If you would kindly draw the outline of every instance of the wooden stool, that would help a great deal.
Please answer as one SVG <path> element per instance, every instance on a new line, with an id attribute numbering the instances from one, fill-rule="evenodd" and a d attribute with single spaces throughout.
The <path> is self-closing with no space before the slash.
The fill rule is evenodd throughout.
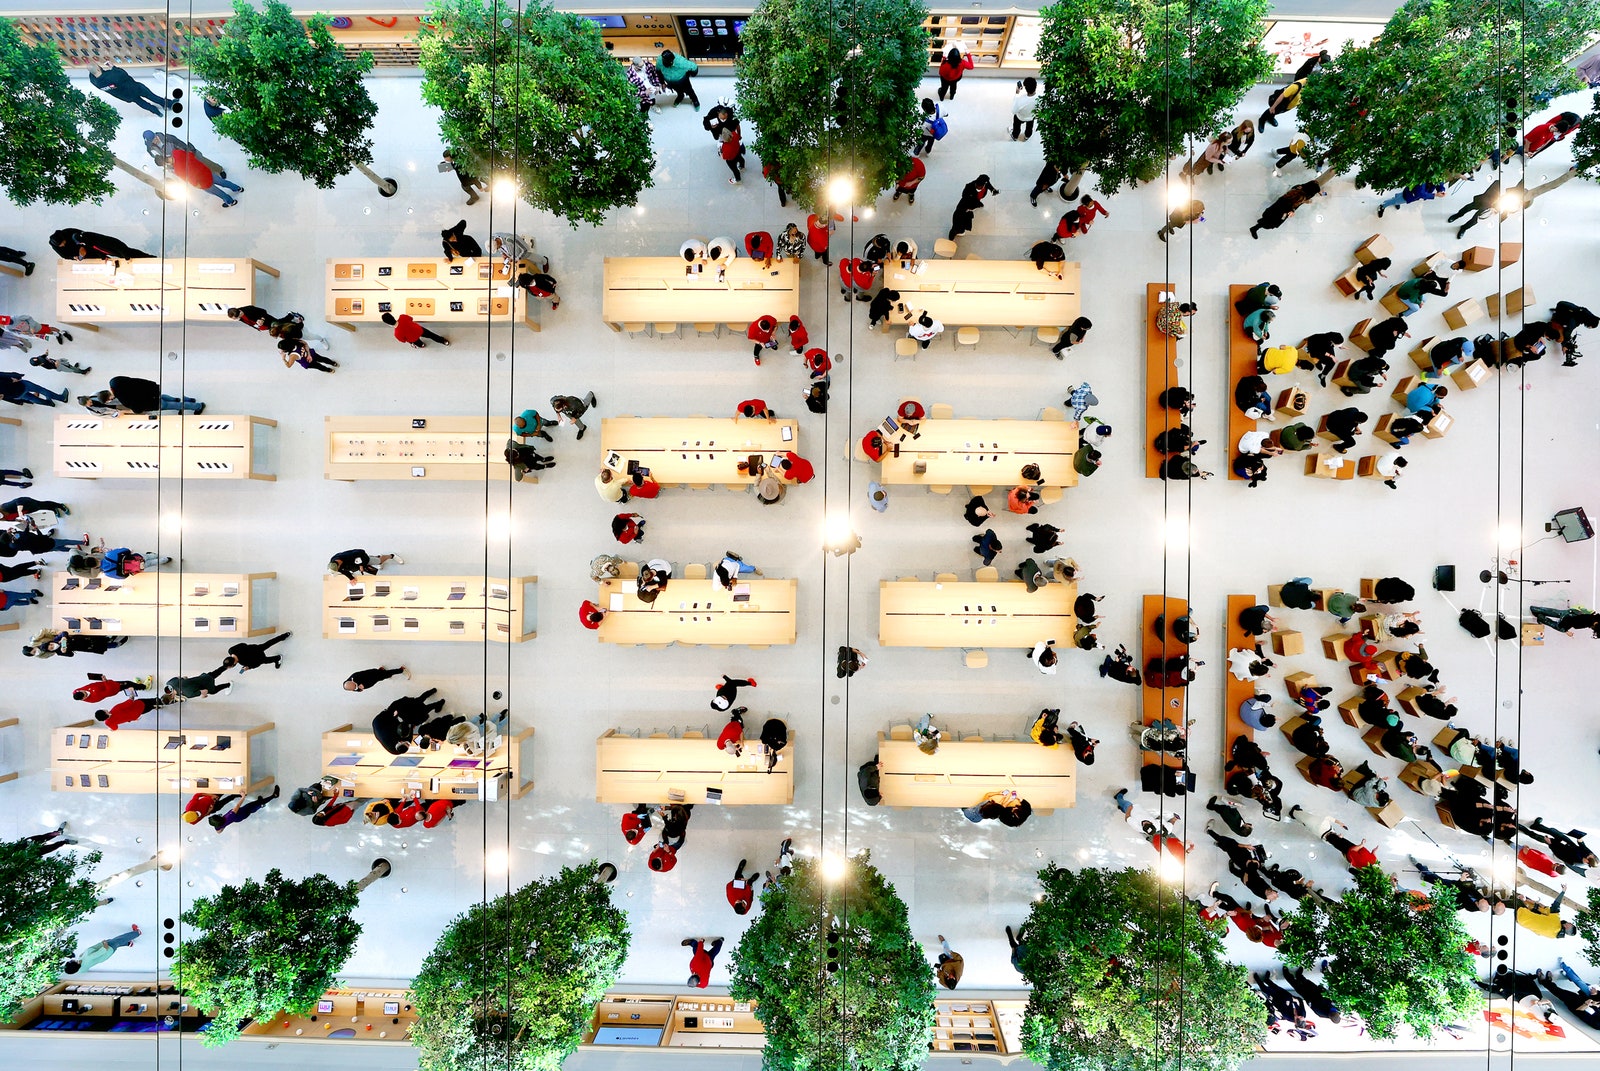
<path id="1" fill-rule="evenodd" d="M 1316 434 L 1317 438 L 1330 442 L 1339 442 L 1340 436 L 1328 429 L 1328 416 L 1324 415 L 1319 419 Z"/>
<path id="2" fill-rule="evenodd" d="M 1276 630 L 1271 635 L 1273 651 L 1280 656 L 1291 656 L 1304 654 L 1304 645 L 1303 634 L 1295 630 Z"/>
<path id="3" fill-rule="evenodd" d="M 1433 746 L 1444 752 L 1448 752 L 1450 745 L 1463 736 L 1469 735 L 1459 728 L 1447 725 L 1438 731 L 1433 739 Z"/>
<path id="4" fill-rule="evenodd" d="M 1407 816 L 1397 803 L 1392 800 L 1381 808 L 1367 807 L 1367 811 L 1379 824 L 1391 829 L 1397 827 L 1401 822 L 1405 821 Z"/>
<path id="5" fill-rule="evenodd" d="M 1502 242 L 1499 246 L 1499 260 L 1502 267 L 1506 267 L 1515 264 L 1520 260 L 1522 253 L 1522 244 L 1513 242 Z"/>
<path id="6" fill-rule="evenodd" d="M 976 347 L 981 337 L 979 329 L 971 326 L 963 326 L 957 330 L 955 338 L 957 347 Z"/>
<path id="7" fill-rule="evenodd" d="M 1355 634 L 1343 633 L 1334 633 L 1322 636 L 1322 645 L 1324 657 L 1337 662 L 1352 662 L 1343 649 L 1344 642 Z"/>
<path id="8" fill-rule="evenodd" d="M 721 325 L 717 323 L 711 323 L 699 322 L 694 325 L 696 331 L 699 336 L 703 336 L 720 337 Z"/>
<path id="9" fill-rule="evenodd" d="M 1396 417 L 1394 413 L 1387 413 L 1380 416 L 1373 430 L 1373 434 L 1380 439 L 1391 444 L 1398 443 L 1399 438 L 1388 429 Z"/>
<path id="10" fill-rule="evenodd" d="M 1429 439 L 1437 439 L 1445 436 L 1453 424 L 1453 418 L 1441 408 L 1432 419 L 1425 424 L 1423 430 L 1424 436 Z"/>
<path id="11" fill-rule="evenodd" d="M 1307 392 L 1297 387 L 1289 387 L 1279 393 L 1276 403 L 1276 412 L 1281 415 L 1293 418 L 1303 416 L 1309 404 L 1309 396 Z"/>
<path id="12" fill-rule="evenodd" d="M 1343 296 L 1352 297 L 1363 288 L 1357 277 L 1358 268 L 1351 268 L 1334 280 L 1333 285 Z"/>
<path id="13" fill-rule="evenodd" d="M 1520 636 L 1520 642 L 1522 646 L 1543 646 L 1545 641 L 1545 626 L 1541 623 L 1534 621 L 1526 621 L 1521 623 Z"/>
<path id="14" fill-rule="evenodd" d="M 1448 265 L 1449 259 L 1443 252 L 1435 251 L 1417 262 L 1411 269 L 1412 275 L 1419 278 L 1431 272 L 1437 272 L 1443 269 Z"/>
<path id="15" fill-rule="evenodd" d="M 1422 379 L 1417 376 L 1406 376 L 1399 382 L 1391 393 L 1391 398 L 1403 406 L 1406 404 L 1406 398 L 1409 393 L 1423 383 Z"/>
<path id="16" fill-rule="evenodd" d="M 671 337 L 679 337 L 680 333 L 680 325 L 677 323 L 655 323 L 653 326 L 656 337 L 660 338 Z"/>
<path id="17" fill-rule="evenodd" d="M 1352 328 L 1348 340 L 1364 351 L 1369 352 L 1373 349 L 1373 344 L 1368 334 L 1373 322 L 1371 318 L 1362 320 Z"/>
<path id="18" fill-rule="evenodd" d="M 1355 258 L 1362 264 L 1368 264 L 1381 257 L 1385 257 L 1393 252 L 1393 247 L 1391 242 L 1381 234 L 1373 234 L 1355 250 Z"/>
<path id="19" fill-rule="evenodd" d="M 1060 333 L 1056 328 L 1048 327 L 1039 327 L 1035 331 L 1030 344 L 1053 347 L 1058 339 Z"/>
<path id="20" fill-rule="evenodd" d="M 1374 727 L 1363 734 L 1362 738 L 1364 742 L 1374 754 L 1384 757 L 1390 757 L 1380 742 L 1386 730 L 1381 727 Z"/>
<path id="21" fill-rule="evenodd" d="M 1333 453 L 1312 452 L 1306 457 L 1305 468 L 1306 475 L 1317 478 L 1340 480 L 1349 480 L 1354 478 L 1356 470 L 1354 462 L 1350 459 Z"/>
<path id="22" fill-rule="evenodd" d="M 1283 584 L 1268 585 L 1267 594 L 1268 602 L 1269 606 L 1282 608 L 1284 605 L 1281 599 L 1281 593 L 1284 586 Z"/>
<path id="23" fill-rule="evenodd" d="M 1285 686 L 1291 698 L 1297 701 L 1301 698 L 1304 689 L 1317 687 L 1317 681 L 1315 675 L 1304 671 L 1298 671 L 1285 676 Z"/>
<path id="24" fill-rule="evenodd" d="M 1388 478 L 1377 470 L 1377 464 L 1379 459 L 1377 455 L 1365 455 L 1357 458 L 1357 476 L 1383 481 Z"/>
<path id="25" fill-rule="evenodd" d="M 1426 689 L 1416 686 L 1411 686 L 1401 690 L 1395 697 L 1400 708 L 1404 713 L 1416 717 L 1422 716 L 1422 712 L 1416 702 L 1422 695 L 1426 694 Z"/>
<path id="26" fill-rule="evenodd" d="M 1525 307 L 1535 304 L 1537 300 L 1531 287 L 1522 286 L 1506 294 L 1503 304 L 1506 316 L 1513 316 L 1521 312 Z M 1488 295 L 1486 302 L 1489 316 L 1498 317 L 1501 313 L 1502 302 L 1499 293 Z"/>
<path id="27" fill-rule="evenodd" d="M 1378 668 L 1380 674 L 1384 679 L 1392 682 L 1400 679 L 1401 675 L 1398 663 L 1400 652 L 1392 649 L 1381 650 L 1374 658 L 1373 662 Z"/>
<path id="28" fill-rule="evenodd" d="M 1347 698 L 1339 703 L 1337 708 L 1343 721 L 1353 727 L 1357 727 L 1361 724 L 1358 711 L 1360 704 L 1363 700 L 1363 696 L 1358 694 Z"/>
<path id="29" fill-rule="evenodd" d="M 1495 251 L 1492 247 L 1480 246 L 1473 246 L 1465 250 L 1460 257 L 1461 270 L 1474 273 L 1493 267 L 1495 259 Z"/>
<path id="30" fill-rule="evenodd" d="M 1426 795 L 1420 787 L 1423 781 L 1436 781 L 1442 771 L 1436 766 L 1429 762 L 1419 760 L 1408 763 L 1401 771 L 1399 775 L 1400 780 L 1415 792 Z"/>
<path id="31" fill-rule="evenodd" d="M 956 256 L 958 247 L 955 241 L 945 238 L 940 238 L 935 241 L 934 250 L 937 257 L 944 258 L 952 258 Z"/>
<path id="32" fill-rule="evenodd" d="M 1361 599 L 1365 600 L 1376 599 L 1377 595 L 1376 590 L 1376 585 L 1379 578 L 1361 578 L 1359 582 L 1358 592 Z"/>
<path id="33" fill-rule="evenodd" d="M 1318 610 L 1326 610 L 1330 598 L 1339 592 L 1340 588 L 1334 587 L 1311 588 L 1314 604 L 1314 608 Z"/>
<path id="34" fill-rule="evenodd" d="M 987 668 L 989 662 L 986 650 L 978 649 L 976 650 L 966 650 L 964 654 L 963 663 L 966 668 L 973 669 Z"/>
<path id="35" fill-rule="evenodd" d="M 1445 322 L 1452 328 L 1458 330 L 1464 329 L 1468 325 L 1484 318 L 1485 314 L 1483 303 L 1475 299 L 1466 299 L 1451 306 L 1445 310 L 1444 315 Z"/>
<path id="36" fill-rule="evenodd" d="M 1390 289 L 1380 300 L 1380 305 L 1387 311 L 1396 316 L 1400 315 L 1406 310 L 1406 305 L 1397 294 L 1398 286 Z"/>
<path id="37" fill-rule="evenodd" d="M 648 334 L 649 330 L 649 325 L 641 322 L 627 322 L 623 324 L 623 330 L 627 332 L 632 338 L 642 334 Z"/>
<path id="38" fill-rule="evenodd" d="M 1451 812 L 1448 807 L 1440 803 L 1436 803 L 1436 814 L 1440 822 L 1448 828 L 1453 829 L 1458 828 Z"/>
<path id="39" fill-rule="evenodd" d="M 1337 363 L 1332 374 L 1332 380 L 1335 386 L 1344 387 L 1355 387 L 1354 383 L 1349 377 L 1350 360 L 1345 360 Z M 1325 427 L 1326 416 L 1321 424 Z M 1336 436 L 1327 436 L 1332 439 Z"/>
<path id="40" fill-rule="evenodd" d="M 1280 724 L 1280 730 L 1286 738 L 1292 738 L 1293 734 L 1307 723 L 1307 718 L 1303 715 L 1298 715 Z"/>
<path id="41" fill-rule="evenodd" d="M 1434 370 L 1431 355 L 1431 348 L 1437 336 L 1430 336 L 1417 343 L 1415 347 L 1409 352 L 1409 357 L 1417 368 L 1423 372 L 1430 372 Z"/>
<path id="42" fill-rule="evenodd" d="M 921 348 L 917 340 L 907 337 L 902 337 L 895 341 L 894 351 L 896 358 L 916 358 Z"/>

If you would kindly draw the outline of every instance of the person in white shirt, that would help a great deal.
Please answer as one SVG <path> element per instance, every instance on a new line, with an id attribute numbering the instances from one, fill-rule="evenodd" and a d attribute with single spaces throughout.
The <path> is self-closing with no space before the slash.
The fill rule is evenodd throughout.
<path id="1" fill-rule="evenodd" d="M 1011 135 L 1011 140 L 1030 140 L 1034 129 L 1035 114 L 1038 102 L 1037 92 L 1039 88 L 1037 78 L 1028 77 L 1018 82 L 1013 102 L 1013 117 Z"/>
<path id="2" fill-rule="evenodd" d="M 1057 671 L 1058 656 L 1055 647 L 1056 640 L 1052 639 L 1036 644 L 1029 655 L 1030 659 L 1037 665 L 1042 673 L 1049 675 L 1055 675 Z"/>
<path id="3" fill-rule="evenodd" d="M 1396 482 L 1408 464 L 1407 459 L 1397 453 L 1388 453 L 1379 456 L 1375 466 L 1378 474 L 1383 477 L 1384 484 L 1391 489 L 1397 489 Z"/>
<path id="4" fill-rule="evenodd" d="M 1228 656 L 1229 671 L 1240 681 L 1253 681 L 1267 675 L 1274 663 L 1262 655 L 1256 650 L 1244 648 L 1234 648 L 1229 651 Z"/>
<path id="5" fill-rule="evenodd" d="M 680 247 L 680 254 L 686 265 L 686 274 L 703 270 L 706 261 L 707 249 L 706 243 L 697 239 L 688 239 Z"/>
<path id="6" fill-rule="evenodd" d="M 512 232 L 494 232 L 491 236 L 491 255 L 499 255 L 502 259 L 504 268 L 509 274 L 519 261 L 532 258 L 534 249 L 532 240 Z"/>
<path id="7" fill-rule="evenodd" d="M 1284 452 L 1284 448 L 1271 440 L 1271 432 L 1252 430 L 1243 434 L 1239 440 L 1238 447 L 1240 453 L 1250 455 L 1275 456 Z"/>
<path id="8" fill-rule="evenodd" d="M 918 341 L 923 349 L 928 348 L 932 340 L 940 335 L 945 329 L 943 324 L 924 312 L 919 317 L 908 329 L 909 337 Z"/>

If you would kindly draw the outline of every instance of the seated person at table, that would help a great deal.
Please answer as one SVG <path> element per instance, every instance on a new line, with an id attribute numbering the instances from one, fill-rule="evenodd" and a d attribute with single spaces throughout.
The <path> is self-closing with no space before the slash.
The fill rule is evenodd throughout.
<path id="1" fill-rule="evenodd" d="M 1156 435 L 1153 442 L 1154 450 L 1163 455 L 1194 454 L 1207 440 L 1195 440 L 1191 429 L 1185 423 L 1175 427 L 1166 429 Z"/>
<path id="2" fill-rule="evenodd" d="M 706 261 L 707 248 L 705 242 L 697 239 L 688 239 L 680 247 L 680 254 L 686 265 L 686 275 L 702 269 Z"/>
<path id="3" fill-rule="evenodd" d="M 1180 386 L 1166 388 L 1158 397 L 1158 402 L 1163 408 L 1177 411 L 1181 413 L 1189 413 L 1193 411 L 1195 406 L 1194 395 L 1188 390 Z"/>
<path id="4" fill-rule="evenodd" d="M 1263 378 L 1253 374 L 1241 378 L 1234 391 L 1235 406 L 1249 418 L 1257 420 L 1270 419 L 1273 410 L 1272 397 Z"/>
<path id="5" fill-rule="evenodd" d="M 669 563 L 655 558 L 642 567 L 636 583 L 636 593 L 638 598 L 647 604 L 653 604 L 657 597 L 667 586 L 671 578 L 671 567 Z"/>
<path id="6" fill-rule="evenodd" d="M 749 574 L 762 575 L 760 570 L 748 564 L 738 555 L 728 550 L 715 567 L 715 576 L 724 589 L 732 590 L 740 576 Z"/>
<path id="7" fill-rule="evenodd" d="M 1065 252 L 1059 244 L 1049 240 L 1037 242 L 1033 245 L 1028 255 L 1038 271 L 1047 271 L 1059 278 L 1060 266 L 1065 261 Z"/>
<path id="8" fill-rule="evenodd" d="M 1345 337 L 1340 332 L 1325 332 L 1307 336 L 1304 345 L 1308 360 L 1298 362 L 1299 367 L 1317 372 L 1320 384 L 1326 387 L 1329 375 L 1335 366 L 1334 353 L 1336 348 L 1345 342 Z"/>
<path id="9" fill-rule="evenodd" d="M 1345 453 L 1355 445 L 1357 436 L 1367 419 L 1367 414 L 1354 407 L 1347 407 L 1328 414 L 1325 418 L 1327 431 L 1338 437 L 1332 448 L 1340 454 Z"/>
<path id="10" fill-rule="evenodd" d="M 1429 358 L 1434 370 L 1441 372 L 1449 370 L 1472 360 L 1475 350 L 1475 343 L 1471 338 L 1457 337 L 1438 342 L 1429 352 Z"/>
<path id="11" fill-rule="evenodd" d="M 1350 385 L 1341 387 L 1341 392 L 1347 397 L 1365 394 L 1381 385 L 1389 369 L 1388 363 L 1377 357 L 1367 356 L 1351 362 L 1347 369 L 1345 376 Z"/>

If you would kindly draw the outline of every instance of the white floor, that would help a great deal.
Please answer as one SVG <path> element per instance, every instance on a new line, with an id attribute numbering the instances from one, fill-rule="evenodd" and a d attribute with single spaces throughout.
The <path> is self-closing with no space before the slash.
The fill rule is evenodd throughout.
<path id="1" fill-rule="evenodd" d="M 338 690 L 351 669 L 401 661 L 468 715 L 508 695 L 516 726 L 535 726 L 534 793 L 514 805 L 467 806 L 436 831 L 322 830 L 278 807 L 223 835 L 182 825 L 176 798 L 51 795 L 46 778 L 48 729 L 86 716 L 67 696 L 83 671 L 192 673 L 221 659 L 221 643 L 137 640 L 105 659 L 24 661 L 17 648 L 49 615 L 37 607 L 0 647 L 6 714 L 22 716 L 21 779 L 0 788 L 0 835 L 30 834 L 65 819 L 117 869 L 166 844 L 183 847 L 181 868 L 118 897 L 81 931 L 86 943 L 140 923 L 147 936 L 105 966 L 116 975 L 160 966 L 160 924 L 193 898 L 269 868 L 355 878 L 381 853 L 396 872 L 365 895 L 351 978 L 409 978 L 446 921 L 473 901 L 578 859 L 614 859 L 634 936 L 625 982 L 677 986 L 688 972 L 681 937 L 741 932 L 721 892 L 741 856 L 766 866 L 785 835 L 810 852 L 868 850 L 909 904 L 916 933 L 933 948 L 942 932 L 966 956 L 965 988 L 1017 988 L 1002 928 L 1024 918 L 1040 865 L 1148 865 L 1152 852 L 1119 821 L 1109 795 L 1136 780 L 1136 690 L 1097 677 L 1098 658 L 1069 651 L 1059 676 L 1041 677 L 1019 652 L 996 651 L 987 671 L 964 670 L 958 653 L 877 648 L 875 588 L 881 579 L 974 567 L 961 499 L 897 489 L 886 514 L 865 505 L 869 467 L 845 461 L 848 445 L 904 395 L 951 403 L 963 417 L 1030 417 L 1088 377 L 1115 432 L 1101 471 L 1044 511 L 1084 570 L 1083 588 L 1105 596 L 1102 640 L 1133 640 L 1142 593 L 1187 595 L 1205 632 L 1197 654 L 1209 663 L 1189 692 L 1200 797 L 1184 806 L 1197 849 L 1185 883 L 1191 895 L 1226 871 L 1203 835 L 1205 797 L 1220 787 L 1223 598 L 1303 574 L 1352 589 L 1361 576 L 1399 574 L 1417 585 L 1429 648 L 1474 730 L 1517 738 L 1536 780 L 1521 796 L 1526 812 L 1581 829 L 1596 817 L 1576 788 L 1593 777 L 1597 731 L 1581 670 L 1598 648 L 1576 636 L 1526 650 L 1472 640 L 1453 623 L 1462 604 L 1517 613 L 1518 588 L 1479 585 L 1501 538 L 1528 578 L 1568 581 L 1526 591 L 1531 602 L 1595 604 L 1595 544 L 1534 543 L 1553 511 L 1595 503 L 1595 362 L 1566 370 L 1550 359 L 1446 402 L 1458 423 L 1448 438 L 1407 449 L 1412 467 L 1396 493 L 1372 481 L 1314 482 L 1281 458 L 1260 489 L 1221 479 L 1181 487 L 1143 478 L 1143 283 L 1169 277 L 1202 307 L 1182 360 L 1203 405 L 1195 418 L 1206 468 L 1226 472 L 1226 286 L 1272 279 L 1286 291 L 1279 338 L 1348 328 L 1376 308 L 1339 297 L 1329 284 L 1374 229 L 1374 196 L 1342 180 L 1280 230 L 1252 242 L 1246 230 L 1264 205 L 1307 171 L 1271 171 L 1291 124 L 1263 136 L 1249 157 L 1199 184 L 1208 217 L 1164 246 L 1152 237 L 1165 214 L 1159 185 L 1104 198 L 1111 215 L 1074 243 L 1094 332 L 1065 362 L 996 330 L 974 352 L 955 354 L 949 337 L 913 362 L 894 362 L 888 337 L 865 332 L 865 305 L 841 303 L 830 271 L 807 261 L 803 313 L 813 337 L 838 355 L 829 417 L 807 414 L 799 359 L 774 357 L 755 369 L 743 339 L 634 339 L 606 330 L 597 313 L 602 256 L 671 253 L 685 237 L 773 230 L 805 213 L 779 209 L 756 164 L 737 189 L 687 106 L 656 116 L 656 185 L 598 232 L 485 200 L 467 210 L 451 176 L 435 173 L 440 144 L 413 77 L 376 77 L 378 170 L 402 182 L 393 201 L 357 175 L 325 193 L 296 178 L 250 173 L 238 149 L 203 130 L 184 130 L 248 188 L 236 210 L 209 199 L 175 210 L 132 181 L 103 206 L 11 213 L 0 240 L 46 257 L 45 236 L 60 225 L 97 229 L 166 254 L 252 255 L 282 270 L 259 303 L 304 311 L 317 329 L 325 259 L 397 251 L 437 256 L 437 232 L 465 214 L 476 237 L 515 226 L 551 257 L 565 300 L 540 333 L 454 330 L 452 349 L 404 350 L 383 331 L 332 332 L 338 375 L 283 370 L 270 346 L 238 326 L 112 327 L 65 347 L 97 389 L 109 374 L 159 375 L 219 411 L 277 418 L 276 484 L 76 482 L 42 478 L 30 493 L 73 503 L 72 528 L 181 556 L 190 569 L 276 570 L 285 668 L 252 672 L 226 696 L 184 708 L 187 723 L 211 728 L 276 721 L 276 769 L 285 791 L 316 779 L 321 732 L 374 714 L 397 689 L 369 699 Z M 324 414 L 508 412 L 593 389 L 598 416 L 722 413 L 754 395 L 801 419 L 800 445 L 820 475 L 771 511 L 743 495 L 672 490 L 639 508 L 651 521 L 646 551 L 684 564 L 736 549 L 771 575 L 800 578 L 800 643 L 763 652 L 602 648 L 575 620 L 593 554 L 612 551 L 609 505 L 594 496 L 598 427 L 581 444 L 558 432 L 558 466 L 533 487 L 330 482 L 320 475 Z M 706 702 L 720 673 L 757 676 L 752 713 L 782 715 L 798 734 L 795 806 L 697 811 L 677 870 L 654 876 L 616 831 L 620 808 L 593 803 L 592 742 L 605 728 L 717 727 Z M 1082 771 L 1079 805 L 1015 829 L 966 823 L 954 812 L 866 809 L 853 783 L 880 730 L 930 710 L 951 730 L 1020 734 L 1041 706 L 1059 706 L 1103 741 L 1096 766 Z M 317 599 L 328 554 L 353 545 L 407 556 L 400 573 L 538 574 L 540 637 L 522 646 L 370 645 L 320 640 Z M 986 170 L 1000 187 L 961 250 L 993 258 L 1022 256 L 1065 209 L 1052 193 L 1028 208 L 1040 147 L 1008 141 L 1010 82 L 966 80 L 915 206 L 892 204 L 835 236 L 835 258 L 882 230 L 933 248 L 963 183 Z M 1500 285 L 1535 289 L 1540 314 L 1559 297 L 1598 307 L 1595 190 L 1574 180 L 1504 227 L 1526 250 Z M 1482 843 L 1442 829 L 1422 799 L 1395 786 L 1413 822 L 1385 832 L 1352 804 L 1297 781 L 1287 744 L 1267 739 L 1291 801 L 1333 808 L 1396 869 L 1408 853 L 1489 863 Z M 1463 249 L 1444 219 L 1484 178 L 1439 203 L 1385 215 L 1399 272 L 1427 253 Z M 1298 828 L 1256 822 L 1270 850 L 1338 888 L 1344 872 Z M 0 437 L 5 459 L 50 472 L 50 413 L 34 407 Z M 0 280 L 0 308 L 50 317 L 52 270 L 47 260 L 31 280 Z M 1578 956 L 1499 921 L 1494 930 L 1525 970 Z M 822 554 L 823 516 L 848 509 L 866 543 L 849 559 Z M 832 651 L 848 641 L 872 662 L 848 684 L 833 678 Z M 144 114 L 125 105 L 121 156 L 139 161 Z M 1026 554 L 1021 522 L 999 523 L 1007 572 Z M 1351 765 L 1367 755 L 1355 732 L 1332 721 L 1329 739 Z M 1435 564 L 1456 563 L 1462 586 L 1446 600 L 1427 586 Z M 1567 165 L 1560 145 L 1529 165 L 1530 187 Z M 1493 271 L 1459 277 L 1453 299 L 1490 293 Z M 1417 337 L 1446 333 L 1436 298 L 1415 319 Z M 1302 373 L 1316 414 L 1347 404 Z M 1279 665 L 1344 677 L 1315 652 Z M 1324 614 L 1285 612 L 1312 638 L 1329 629 Z M 728 79 L 703 78 L 704 101 L 732 91 Z M 1241 961 L 1265 967 L 1264 949 L 1238 943 Z M 485 534 L 509 510 L 510 545 Z M 1356 402 L 1376 417 L 1390 404 L 1377 392 Z M 1397 351 L 1391 383 L 1410 369 Z M 1469 239 L 1493 244 L 1487 223 Z"/>

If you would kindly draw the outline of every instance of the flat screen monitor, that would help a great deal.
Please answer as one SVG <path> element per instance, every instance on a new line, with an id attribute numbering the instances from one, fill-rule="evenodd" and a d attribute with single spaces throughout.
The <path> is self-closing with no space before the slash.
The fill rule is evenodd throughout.
<path id="1" fill-rule="evenodd" d="M 608 1025 L 599 1027 L 592 1042 L 595 1045 L 618 1045 L 655 1047 L 659 1044 L 665 1028 L 659 1026 L 629 1025 Z"/>
<path id="2" fill-rule="evenodd" d="M 627 29 L 625 17 L 618 15 L 584 15 L 583 17 L 595 22 L 601 29 Z"/>
<path id="3" fill-rule="evenodd" d="M 677 16 L 679 34 L 687 56 L 692 59 L 736 59 L 742 51 L 741 34 L 747 19 L 724 14 Z"/>

